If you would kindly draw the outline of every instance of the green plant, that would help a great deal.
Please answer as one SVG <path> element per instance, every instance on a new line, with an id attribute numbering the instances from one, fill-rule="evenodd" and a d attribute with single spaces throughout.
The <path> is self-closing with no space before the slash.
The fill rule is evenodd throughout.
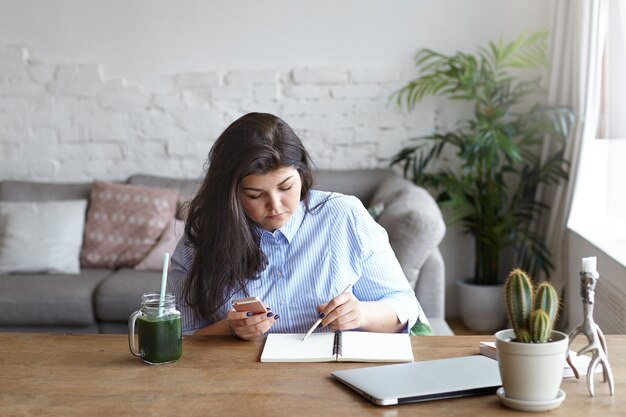
<path id="1" fill-rule="evenodd" d="M 541 31 L 527 37 L 523 36 L 507 44 L 490 42 L 488 48 L 480 48 L 477 54 L 459 52 L 449 55 L 422 48 L 416 55 L 415 64 L 420 75 L 394 94 L 398 106 L 413 109 L 424 97 L 434 95 L 467 103 L 473 110 L 472 117 L 460 121 L 455 130 L 415 138 L 392 158 L 391 165 L 401 165 L 405 177 L 434 191 L 449 224 L 462 223 L 464 231 L 475 238 L 475 257 L 474 284 L 497 285 L 501 276 L 500 257 L 504 249 L 512 249 L 513 263 L 536 275 L 542 269 L 548 276 L 553 267 L 550 252 L 534 225 L 548 207 L 537 198 L 541 186 L 558 184 L 568 178 L 568 163 L 564 158 L 565 139 L 574 117 L 570 108 L 543 106 L 540 101 L 528 103 L 532 97 L 542 93 L 539 78 L 524 81 L 511 74 L 513 70 L 541 69 L 547 65 L 547 31 Z M 453 156 L 454 160 L 443 160 L 439 168 L 431 169 L 432 161 Z M 550 151 L 539 157 L 542 148 Z"/>
<path id="2" fill-rule="evenodd" d="M 510 272 L 504 286 L 507 315 L 515 332 L 516 341 L 524 343 L 545 343 L 549 341 L 559 310 L 559 300 L 555 289 L 549 282 L 543 282 L 534 289 L 531 280 L 525 272 L 517 268 Z"/>

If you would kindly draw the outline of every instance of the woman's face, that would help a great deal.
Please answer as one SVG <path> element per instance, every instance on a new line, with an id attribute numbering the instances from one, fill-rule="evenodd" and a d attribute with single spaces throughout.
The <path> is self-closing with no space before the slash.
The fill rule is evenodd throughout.
<path id="1" fill-rule="evenodd" d="M 283 167 L 265 174 L 254 174 L 244 177 L 239 186 L 239 195 L 245 213 L 255 224 L 264 229 L 271 231 L 278 229 L 287 223 L 296 211 L 299 205 L 302 185 L 301 178 L 298 171 L 292 167 Z"/>

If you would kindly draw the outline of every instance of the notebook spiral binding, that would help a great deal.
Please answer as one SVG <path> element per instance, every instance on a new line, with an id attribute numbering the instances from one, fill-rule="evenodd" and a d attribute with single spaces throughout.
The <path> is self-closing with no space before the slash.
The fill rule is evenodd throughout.
<path id="1" fill-rule="evenodd" d="M 342 332 L 338 329 L 335 333 L 333 345 L 333 355 L 337 355 L 342 356 Z"/>

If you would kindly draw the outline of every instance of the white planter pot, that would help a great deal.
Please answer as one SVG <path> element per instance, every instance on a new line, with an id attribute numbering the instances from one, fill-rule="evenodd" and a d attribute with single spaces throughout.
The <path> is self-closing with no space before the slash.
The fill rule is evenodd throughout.
<path id="1" fill-rule="evenodd" d="M 463 323 L 467 328 L 484 333 L 494 333 L 495 331 L 503 329 L 506 325 L 506 311 L 504 307 L 503 285 L 476 285 L 468 282 L 468 280 L 457 280 L 457 291 L 460 316 Z"/>
<path id="2" fill-rule="evenodd" d="M 520 343 L 510 341 L 516 337 L 513 329 L 507 329 L 495 333 L 498 362 L 500 373 L 506 397 L 512 400 L 522 401 L 532 403 L 537 403 L 554 401 L 558 397 L 568 350 L 568 335 L 554 330 L 551 337 L 552 341 L 547 343 Z"/>

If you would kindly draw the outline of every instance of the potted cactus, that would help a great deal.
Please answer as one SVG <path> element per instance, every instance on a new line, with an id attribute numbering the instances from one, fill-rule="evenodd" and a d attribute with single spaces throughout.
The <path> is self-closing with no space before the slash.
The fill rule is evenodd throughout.
<path id="1" fill-rule="evenodd" d="M 560 305 L 558 295 L 550 283 L 544 282 L 536 286 L 524 271 L 515 268 L 508 276 L 504 286 L 506 306 L 506 311 L 512 328 L 496 332 L 496 346 L 500 372 L 503 386 L 498 393 L 504 405 L 528 411 L 542 411 L 557 407 L 565 399 L 565 394 L 560 389 L 568 346 L 568 336 L 553 329 Z"/>

